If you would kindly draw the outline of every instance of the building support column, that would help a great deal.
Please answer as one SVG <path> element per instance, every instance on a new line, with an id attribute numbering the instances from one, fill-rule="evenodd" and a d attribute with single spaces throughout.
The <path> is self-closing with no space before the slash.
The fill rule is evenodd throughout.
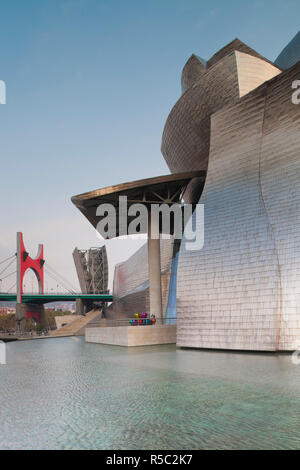
<path id="1" fill-rule="evenodd" d="M 76 314 L 79 315 L 84 315 L 85 313 L 85 307 L 84 302 L 83 300 L 79 298 L 80 299 L 76 299 Z"/>
<path id="2" fill-rule="evenodd" d="M 161 271 L 160 248 L 160 242 L 159 227 L 155 226 L 159 224 L 159 220 L 152 220 L 151 215 L 151 210 L 149 207 L 148 220 L 148 253 L 149 275 L 149 284 L 150 306 L 150 314 L 154 314 L 157 318 L 162 318 L 163 314 L 162 309 L 162 302 L 161 279 Z M 151 237 L 151 232 L 159 236 L 155 238 Z"/>

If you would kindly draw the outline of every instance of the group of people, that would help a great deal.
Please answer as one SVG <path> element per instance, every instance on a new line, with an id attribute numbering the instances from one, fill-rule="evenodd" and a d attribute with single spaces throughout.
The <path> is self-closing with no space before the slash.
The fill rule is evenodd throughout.
<path id="1" fill-rule="evenodd" d="M 144 312 L 144 313 L 141 314 L 137 313 L 133 316 L 136 318 L 129 320 L 130 325 L 134 326 L 147 325 L 152 325 L 156 323 L 156 320 L 155 315 L 151 314 L 150 317 L 151 318 L 148 318 L 148 314 Z"/>

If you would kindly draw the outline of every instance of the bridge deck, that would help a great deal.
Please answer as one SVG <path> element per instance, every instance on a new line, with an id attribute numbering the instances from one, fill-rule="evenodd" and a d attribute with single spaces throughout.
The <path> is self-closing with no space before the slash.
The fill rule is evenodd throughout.
<path id="1" fill-rule="evenodd" d="M 113 296 L 109 294 L 85 294 L 81 293 L 51 294 L 32 294 L 24 293 L 22 296 L 22 303 L 38 303 L 43 304 L 58 301 L 76 301 L 76 299 L 107 302 L 112 302 Z M 18 296 L 14 293 L 0 293 L 0 301 L 16 301 Z"/>

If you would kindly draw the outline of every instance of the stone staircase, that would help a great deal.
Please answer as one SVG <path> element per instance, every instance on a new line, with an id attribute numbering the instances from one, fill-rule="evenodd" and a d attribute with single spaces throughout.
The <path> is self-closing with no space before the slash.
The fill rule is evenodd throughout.
<path id="1" fill-rule="evenodd" d="M 102 316 L 102 311 L 98 309 L 93 309 L 85 315 L 80 315 L 77 319 L 70 323 L 56 330 L 51 332 L 51 337 L 70 336 L 76 335 L 79 336 L 84 336 L 85 332 L 85 328 L 89 322 L 96 321 L 100 320 Z"/>

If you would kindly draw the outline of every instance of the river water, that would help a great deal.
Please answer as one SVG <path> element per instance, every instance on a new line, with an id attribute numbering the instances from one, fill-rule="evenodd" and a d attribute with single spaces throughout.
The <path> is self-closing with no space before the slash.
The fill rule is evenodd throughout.
<path id="1" fill-rule="evenodd" d="M 300 449 L 300 365 L 293 365 L 290 355 L 250 354 L 177 349 L 172 345 L 126 348 L 85 343 L 83 338 L 67 338 L 47 339 L 7 343 L 7 365 L 0 365 L 0 449 L 225 449 Z"/>

